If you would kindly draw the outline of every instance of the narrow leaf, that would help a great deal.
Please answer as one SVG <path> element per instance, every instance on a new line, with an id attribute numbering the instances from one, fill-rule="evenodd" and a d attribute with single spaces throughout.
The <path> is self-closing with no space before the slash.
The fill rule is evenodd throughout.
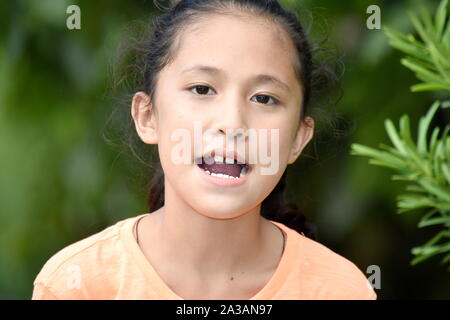
<path id="1" fill-rule="evenodd" d="M 447 6 L 448 0 L 442 0 L 436 12 L 436 14 L 435 19 L 436 23 L 435 27 L 437 36 L 440 39 L 442 35 L 444 29 L 444 25 L 447 17 L 447 12 L 446 8 Z"/>
<path id="2" fill-rule="evenodd" d="M 425 117 L 422 117 L 420 120 L 418 134 L 418 139 L 417 144 L 419 153 L 423 155 L 426 154 L 427 150 L 426 141 L 426 136 L 428 129 L 430 123 L 434 115 L 439 107 L 440 103 L 441 102 L 437 101 L 433 103 L 433 104 L 430 108 Z"/>

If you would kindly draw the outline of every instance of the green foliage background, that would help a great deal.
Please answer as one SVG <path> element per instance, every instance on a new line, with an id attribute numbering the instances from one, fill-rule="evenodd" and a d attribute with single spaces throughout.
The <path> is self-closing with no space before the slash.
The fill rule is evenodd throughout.
<path id="1" fill-rule="evenodd" d="M 397 213 L 402 213 L 414 210 L 425 212 L 418 224 L 419 228 L 431 226 L 442 226 L 441 230 L 422 246 L 415 247 L 410 251 L 416 256 L 410 263 L 414 265 L 437 255 L 444 255 L 440 263 L 447 264 L 450 260 L 450 124 L 446 125 L 442 133 L 440 127 L 429 128 L 431 121 L 439 107 L 448 108 L 450 101 L 446 100 L 442 104 L 439 100 L 434 102 L 426 114 L 420 120 L 415 134 L 417 138 L 415 143 L 410 127 L 410 119 L 406 113 L 400 118 L 398 131 L 391 119 L 385 119 L 385 127 L 393 146 L 380 144 L 380 150 L 356 143 L 352 144 L 352 154 L 370 157 L 369 163 L 389 168 L 395 171 L 391 179 L 409 182 L 405 189 L 408 193 L 397 196 Z M 401 59 L 401 63 L 414 72 L 421 83 L 412 86 L 410 90 L 414 92 L 425 91 L 441 91 L 448 97 L 450 90 L 449 82 L 450 68 L 450 24 L 448 10 L 448 0 L 442 0 L 433 16 L 425 6 L 420 6 L 420 17 L 414 12 L 407 12 L 419 38 L 412 33 L 404 34 L 385 26 L 383 28 L 392 46 L 408 55 Z"/>
<path id="2" fill-rule="evenodd" d="M 110 95 L 111 59 L 130 22 L 147 18 L 158 11 L 150 0 L 114 1 L 17 0 L 0 2 L 0 299 L 30 299 L 35 275 L 49 257 L 65 246 L 103 229 L 119 220 L 146 212 L 145 193 L 140 184 L 138 165 L 126 152 L 108 145 L 103 138 L 104 126 L 117 101 Z M 411 94 L 409 87 L 417 82 L 413 73 L 400 65 L 401 53 L 391 47 L 382 31 L 366 29 L 366 8 L 373 4 L 380 5 L 383 23 L 406 33 L 413 30 L 405 11 L 415 8 L 417 1 L 316 0 L 301 1 L 285 0 L 285 4 L 297 8 L 306 22 L 311 17 L 305 9 L 312 9 L 314 40 L 328 33 L 330 43 L 346 67 L 342 79 L 343 97 L 334 108 L 338 119 L 328 131 L 324 129 L 289 173 L 289 198 L 297 203 L 319 230 L 319 241 L 354 262 L 364 273 L 368 265 L 377 264 L 381 269 L 381 289 L 376 291 L 380 299 L 410 298 L 450 298 L 450 275 L 432 259 L 411 268 L 410 249 L 425 242 L 435 234 L 433 228 L 417 230 L 420 214 L 396 215 L 395 197 L 405 189 L 403 183 L 390 181 L 391 172 L 368 164 L 366 159 L 349 155 L 350 144 L 357 141 L 369 145 L 390 142 L 383 125 L 386 118 L 397 119 L 406 112 L 415 124 L 434 101 L 440 98 L 438 93 L 423 92 Z M 69 32 L 66 27 L 66 7 L 77 3 L 81 9 L 82 30 Z M 450 122 L 449 112 L 439 109 L 431 125 L 443 127 Z M 435 8 L 439 1 L 425 1 L 430 8 Z"/>

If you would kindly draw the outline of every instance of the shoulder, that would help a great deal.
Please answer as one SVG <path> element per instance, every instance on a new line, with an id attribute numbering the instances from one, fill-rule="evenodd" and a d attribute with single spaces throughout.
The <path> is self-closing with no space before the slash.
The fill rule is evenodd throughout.
<path id="1" fill-rule="evenodd" d="M 58 296 L 65 298 L 78 298 L 83 291 L 83 286 L 95 279 L 97 283 L 104 279 L 107 281 L 107 274 L 120 263 L 120 256 L 124 252 L 120 239 L 120 231 L 127 223 L 131 223 L 136 217 L 126 219 L 122 220 L 92 235 L 67 246 L 62 249 L 49 258 L 38 273 L 33 283 L 34 287 L 33 295 L 33 299 L 46 298 L 53 299 Z"/>
<path id="2" fill-rule="evenodd" d="M 298 276 L 306 282 L 309 290 L 317 293 L 317 298 L 346 299 L 376 299 L 377 295 L 366 276 L 356 264 L 343 256 L 317 241 L 309 238 L 288 227 L 283 225 L 288 230 L 292 242 L 291 244 L 297 252 L 297 265 L 303 266 L 298 268 Z"/>
<path id="3" fill-rule="evenodd" d="M 348 259 L 315 240 L 303 237 L 303 247 L 305 250 L 307 266 L 315 274 L 319 281 L 317 282 L 324 285 L 323 291 L 332 296 L 342 299 L 376 299 L 376 294 L 366 276 L 356 264 Z"/>

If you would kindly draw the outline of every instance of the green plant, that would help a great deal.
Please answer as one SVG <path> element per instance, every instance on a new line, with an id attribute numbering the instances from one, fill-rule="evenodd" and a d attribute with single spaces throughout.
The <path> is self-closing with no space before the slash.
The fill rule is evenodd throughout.
<path id="1" fill-rule="evenodd" d="M 397 200 L 398 213 L 419 209 L 428 209 L 418 224 L 419 228 L 429 226 L 442 225 L 443 230 L 422 246 L 413 248 L 412 253 L 416 256 L 410 264 L 414 265 L 431 257 L 438 254 L 446 254 L 441 263 L 450 262 L 450 138 L 449 134 L 450 125 L 446 126 L 440 139 L 438 137 L 441 128 L 435 127 L 429 140 L 427 134 L 430 123 L 441 103 L 436 101 L 425 116 L 421 118 L 418 129 L 417 144 L 413 140 L 410 129 L 410 123 L 408 115 L 403 115 L 400 120 L 398 132 L 390 118 L 385 121 L 385 127 L 394 148 L 381 143 L 379 150 L 356 143 L 352 144 L 351 154 L 370 157 L 369 163 L 394 169 L 397 173 L 392 176 L 392 180 L 401 180 L 409 182 L 406 188 L 409 193 L 398 196 Z M 442 107 L 449 107 L 447 103 Z"/>
<path id="2" fill-rule="evenodd" d="M 351 145 L 351 154 L 370 157 L 369 163 L 390 168 L 398 172 L 392 176 L 392 180 L 402 180 L 408 183 L 406 189 L 408 193 L 397 196 L 397 214 L 420 209 L 426 211 L 418 223 L 419 228 L 430 226 L 439 226 L 440 231 L 423 245 L 412 248 L 411 252 L 415 257 L 411 262 L 411 266 L 437 255 L 444 255 L 441 261 L 442 265 L 450 261 L 450 124 L 445 127 L 439 138 L 440 127 L 434 128 L 429 138 L 428 134 L 430 124 L 439 107 L 446 108 L 450 107 L 450 101 L 441 102 L 437 101 L 432 104 L 425 116 L 420 119 L 416 143 L 412 137 L 409 116 L 405 114 L 401 117 L 398 131 L 390 118 L 385 120 L 385 128 L 392 143 L 393 147 L 382 144 L 376 149 L 356 143 Z M 441 90 L 450 91 L 450 22 L 448 22 L 447 6 L 448 0 L 442 0 L 438 8 L 434 20 L 426 9 L 421 9 L 421 20 L 413 13 L 409 13 L 410 18 L 422 41 L 417 40 L 412 34 L 404 35 L 399 32 L 387 27 L 383 27 L 391 45 L 407 54 L 406 58 L 401 59 L 402 64 L 413 71 L 422 82 L 411 87 L 411 91 Z"/>
<path id="3" fill-rule="evenodd" d="M 409 12 L 409 16 L 412 23 L 420 38 L 418 41 L 412 34 L 405 35 L 384 25 L 383 29 L 389 40 L 390 45 L 409 55 L 400 61 L 406 67 L 415 72 L 416 77 L 424 82 L 411 86 L 412 92 L 432 90 L 445 90 L 450 91 L 450 21 L 448 21 L 447 6 L 449 0 L 443 0 L 440 4 L 433 20 L 428 10 L 421 6 L 421 20 L 413 12 Z"/>

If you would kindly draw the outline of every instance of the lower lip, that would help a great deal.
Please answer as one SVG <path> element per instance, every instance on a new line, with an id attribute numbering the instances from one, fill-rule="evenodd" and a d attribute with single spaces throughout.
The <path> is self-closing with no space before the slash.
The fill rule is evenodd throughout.
<path id="1" fill-rule="evenodd" d="M 249 167 L 249 169 L 245 175 L 238 178 L 239 179 L 229 178 L 223 178 L 210 175 L 196 164 L 194 164 L 202 178 L 209 182 L 219 186 L 225 187 L 229 187 L 238 186 L 244 184 L 248 179 L 248 177 L 252 170 L 253 169 Z"/>

